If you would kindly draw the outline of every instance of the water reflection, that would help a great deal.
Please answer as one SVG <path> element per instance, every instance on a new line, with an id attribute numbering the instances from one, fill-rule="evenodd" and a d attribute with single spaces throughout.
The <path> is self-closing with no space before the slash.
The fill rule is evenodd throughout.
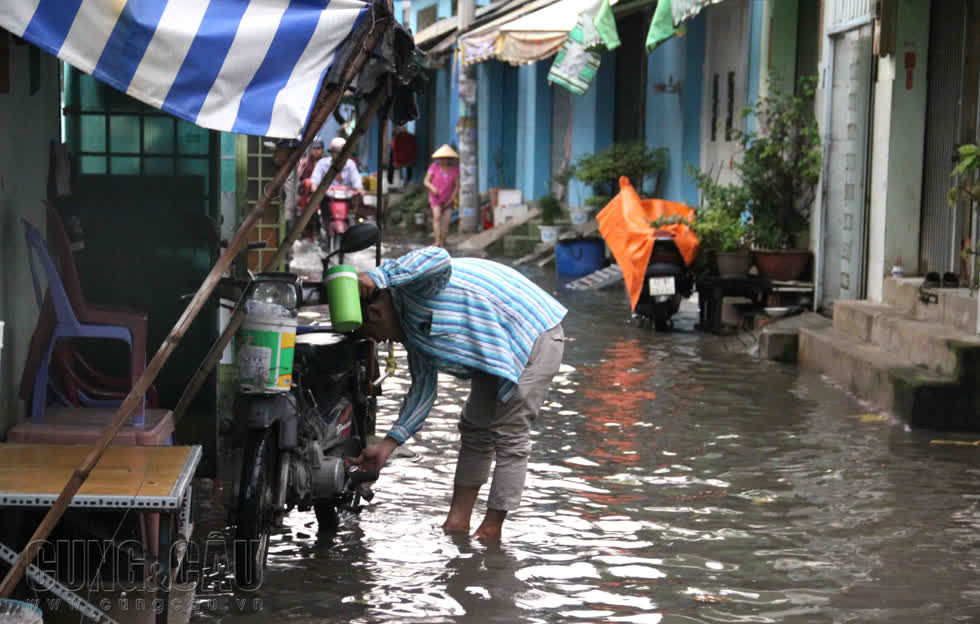
<path id="1" fill-rule="evenodd" d="M 504 544 L 490 549 L 465 537 L 445 536 L 439 528 L 449 504 L 457 444 L 456 424 L 469 387 L 448 377 L 440 381 L 438 405 L 418 438 L 399 452 L 377 486 L 377 499 L 357 518 L 348 518 L 335 538 L 316 537 L 313 514 L 292 513 L 271 549 L 263 613 L 247 614 L 203 608 L 197 619 L 254 622 L 289 618 L 328 622 L 900 622 L 971 621 L 980 617 L 980 498 L 977 448 L 929 445 L 930 435 L 910 433 L 887 419 L 867 417 L 867 409 L 820 379 L 785 366 L 761 362 L 687 330 L 663 336 L 627 325 L 619 298 L 587 292 L 559 293 L 573 313 L 566 322 L 566 361 L 533 431 L 534 446 L 524 504 L 506 525 Z M 393 420 L 407 378 L 403 363 L 381 405 L 381 431 Z"/>

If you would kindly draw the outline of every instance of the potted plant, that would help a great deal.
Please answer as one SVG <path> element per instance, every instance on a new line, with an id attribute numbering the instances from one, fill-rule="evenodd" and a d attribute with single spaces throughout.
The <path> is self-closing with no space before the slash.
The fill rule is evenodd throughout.
<path id="1" fill-rule="evenodd" d="M 728 213 L 724 218 L 728 224 L 735 215 L 741 220 L 746 209 L 749 220 L 744 226 L 746 239 L 753 245 L 752 255 L 761 276 L 772 280 L 789 281 L 799 279 L 810 263 L 810 250 L 796 248 L 808 232 L 810 207 L 815 197 L 815 190 L 820 176 L 822 157 L 818 128 L 813 108 L 816 79 L 810 78 L 801 79 L 797 95 L 776 91 L 762 98 L 744 113 L 746 117 L 754 115 L 759 129 L 755 132 L 735 131 L 743 157 L 734 165 L 740 184 L 720 186 L 705 172 L 695 169 L 687 171 L 701 190 L 703 203 L 708 205 L 729 204 L 737 213 Z"/>
<path id="2" fill-rule="evenodd" d="M 952 172 L 955 181 L 948 194 L 948 200 L 951 207 L 955 208 L 961 199 L 971 202 L 980 202 L 980 146 L 972 143 L 958 147 L 958 161 Z M 980 244 L 972 247 L 968 240 L 962 252 L 962 259 L 964 267 L 963 273 L 966 274 L 970 265 L 969 256 L 973 255 L 971 278 L 969 282 L 971 293 L 975 293 L 980 283 Z"/>
<path id="3" fill-rule="evenodd" d="M 700 242 L 704 255 L 714 262 L 713 272 L 726 278 L 746 276 L 752 263 L 752 258 L 747 244 L 748 232 L 745 220 L 745 212 L 749 202 L 748 191 L 740 185 L 722 185 L 709 175 L 688 165 L 687 173 L 694 181 L 701 194 L 701 204 L 696 210 L 696 218 L 692 227 Z"/>
<path id="4" fill-rule="evenodd" d="M 542 223 L 539 227 L 542 242 L 548 243 L 552 243 L 557 241 L 560 226 L 555 226 L 555 221 L 560 214 L 561 208 L 559 200 L 552 194 L 548 194 L 540 199 L 538 202 Z"/>
<path id="5" fill-rule="evenodd" d="M 615 143 L 603 150 L 581 156 L 574 164 L 571 170 L 571 176 L 593 189 L 593 196 L 585 200 L 586 206 L 592 209 L 602 209 L 619 190 L 618 180 L 622 176 L 627 177 L 636 189 L 642 190 L 646 179 L 656 177 L 656 182 L 652 196 L 657 197 L 662 173 L 666 169 L 668 152 L 667 148 L 649 148 L 642 141 L 629 143 Z"/>
<path id="6" fill-rule="evenodd" d="M 739 132 L 737 136 L 743 151 L 742 159 L 736 166 L 739 177 L 749 197 L 752 219 L 749 228 L 755 251 L 755 261 L 761 275 L 774 280 L 795 280 L 801 277 L 810 261 L 810 252 L 797 246 L 808 232 L 810 208 L 815 198 L 815 190 L 820 177 L 822 158 L 819 131 L 814 112 L 815 77 L 801 79 L 797 94 L 788 94 L 777 91 L 759 100 L 745 115 L 755 114 L 759 132 Z"/>

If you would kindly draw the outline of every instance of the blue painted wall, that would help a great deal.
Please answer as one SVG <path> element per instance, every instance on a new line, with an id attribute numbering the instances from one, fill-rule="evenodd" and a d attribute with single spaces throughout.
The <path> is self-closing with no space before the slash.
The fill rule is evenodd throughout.
<path id="1" fill-rule="evenodd" d="M 450 71 L 446 69 L 436 71 L 434 85 L 436 91 L 435 104 L 435 109 L 432 113 L 434 117 L 434 134 L 432 143 L 433 147 L 437 148 L 444 143 L 450 143 L 450 100 L 451 96 Z"/>
<path id="2" fill-rule="evenodd" d="M 687 33 L 684 39 L 688 56 L 685 71 L 685 81 L 681 98 L 683 110 L 687 112 L 687 122 L 684 126 L 682 151 L 680 160 L 681 172 L 679 195 L 676 200 L 695 206 L 698 202 L 698 192 L 692 181 L 684 172 L 687 162 L 696 167 L 700 165 L 700 117 L 703 83 L 703 68 L 705 56 L 706 32 L 706 21 L 703 13 L 688 23 Z"/>
<path id="3" fill-rule="evenodd" d="M 648 91 L 646 105 L 646 144 L 652 148 L 667 147 L 669 151 L 669 165 L 661 185 L 661 198 L 693 205 L 698 201 L 697 191 L 685 172 L 687 163 L 698 166 L 700 158 L 700 118 L 705 29 L 705 18 L 701 15 L 688 23 L 687 36 L 673 38 L 658 46 L 648 57 Z M 680 91 L 674 93 L 656 92 L 655 85 L 671 85 L 680 85 Z"/>
<path id="4" fill-rule="evenodd" d="M 613 98 L 615 79 L 615 56 L 611 52 L 602 55 L 599 69 L 589 90 L 584 95 L 572 97 L 572 118 L 574 126 L 572 141 L 572 163 L 585 154 L 608 147 L 612 143 L 613 133 Z M 584 204 L 584 200 L 592 195 L 591 189 L 575 180 L 570 181 L 569 200 L 571 206 L 580 206 Z"/>
<path id="5" fill-rule="evenodd" d="M 496 61 L 489 61 L 478 65 L 478 171 L 480 192 L 485 193 L 492 187 L 514 188 L 516 182 L 517 134 L 517 113 L 518 105 L 517 88 L 518 68 Z M 496 160 L 499 151 L 503 170 L 498 172 Z"/>
<path id="6" fill-rule="evenodd" d="M 759 95 L 760 82 L 762 70 L 761 46 L 765 5 L 766 0 L 751 0 L 750 11 L 750 36 L 749 57 L 748 61 L 749 67 L 748 71 L 747 104 L 756 102 Z M 754 131 L 756 126 L 754 116 L 749 116 L 746 120 L 746 129 L 750 132 Z"/>
<path id="7" fill-rule="evenodd" d="M 551 89 L 546 80 L 550 63 L 548 60 L 521 66 L 518 71 L 517 106 L 517 188 L 521 189 L 526 201 L 538 200 L 550 192 L 551 172 Z"/>

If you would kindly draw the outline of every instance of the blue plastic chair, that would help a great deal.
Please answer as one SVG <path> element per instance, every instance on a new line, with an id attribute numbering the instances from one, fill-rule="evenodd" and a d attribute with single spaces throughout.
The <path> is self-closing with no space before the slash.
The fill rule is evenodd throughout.
<path id="1" fill-rule="evenodd" d="M 42 419 L 47 404 L 49 381 L 49 368 L 54 347 L 59 340 L 74 338 L 96 338 L 120 340 L 126 343 L 133 350 L 133 336 L 128 328 L 110 325 L 83 324 L 79 321 L 72 306 L 56 266 L 49 254 L 44 239 L 36 229 L 24 218 L 25 239 L 28 246 L 28 257 L 34 290 L 39 307 L 43 308 L 43 292 L 35 261 L 35 255 L 43 268 L 55 312 L 56 322 L 39 367 L 33 389 L 31 415 L 33 419 Z M 133 417 L 133 426 L 143 428 L 145 421 L 145 396 L 140 409 Z M 119 402 L 111 402 L 113 406 Z"/>

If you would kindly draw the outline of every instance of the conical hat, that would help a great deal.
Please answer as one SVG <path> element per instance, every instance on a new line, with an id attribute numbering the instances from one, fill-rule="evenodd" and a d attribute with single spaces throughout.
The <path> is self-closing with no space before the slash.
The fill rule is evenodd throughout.
<path id="1" fill-rule="evenodd" d="M 433 159 L 438 158 L 451 158 L 458 159 L 458 155 L 456 151 L 452 149 L 449 145 L 444 145 L 431 155 Z"/>

